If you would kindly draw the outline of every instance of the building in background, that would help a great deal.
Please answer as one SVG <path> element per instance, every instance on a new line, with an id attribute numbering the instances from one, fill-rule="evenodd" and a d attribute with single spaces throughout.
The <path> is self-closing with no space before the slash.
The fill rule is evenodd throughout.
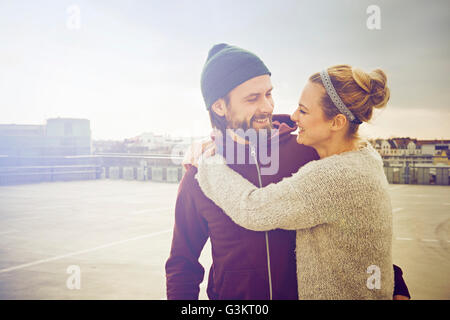
<path id="1" fill-rule="evenodd" d="M 124 139 L 123 141 L 119 141 L 97 140 L 93 141 L 93 154 L 120 153 L 137 154 L 146 155 L 144 154 L 183 156 L 185 152 L 191 144 L 194 141 L 203 139 L 205 137 L 172 137 L 167 134 L 163 135 L 150 132 L 146 132 L 135 137 Z"/>
<path id="2" fill-rule="evenodd" d="M 54 119 L 48 119 L 46 126 L 46 155 L 91 155 L 91 138 L 90 121 L 86 119 L 56 118 Z"/>
<path id="3" fill-rule="evenodd" d="M 92 150 L 93 154 L 114 153 L 127 153 L 126 145 L 125 144 L 123 140 L 122 141 L 110 140 L 93 140 L 92 143 Z"/>
<path id="4" fill-rule="evenodd" d="M 448 150 L 439 150 L 433 158 L 433 164 L 438 166 L 441 165 L 446 165 L 450 166 L 450 160 L 449 156 L 450 154 Z"/>
<path id="5" fill-rule="evenodd" d="M 445 151 L 447 155 L 448 153 L 449 155 L 450 144 L 450 140 L 421 140 L 417 142 L 419 143 L 418 144 L 421 149 L 421 153 L 423 154 L 436 155 L 442 151 Z"/>
<path id="6" fill-rule="evenodd" d="M 437 155 L 444 151 L 449 155 L 450 144 L 450 140 L 422 140 L 407 138 L 391 138 L 389 139 L 380 139 L 370 140 L 375 149 L 383 156 L 401 156 L 424 155 L 436 156 Z"/>
<path id="7" fill-rule="evenodd" d="M 390 139 L 380 139 L 372 140 L 373 145 L 382 156 L 403 156 L 422 155 L 421 151 L 420 146 L 417 139 L 405 138 L 392 138 Z"/>
<path id="8" fill-rule="evenodd" d="M 90 121 L 86 119 L 56 118 L 47 120 L 45 125 L 30 125 L 0 124 L 0 155 L 14 157 L 33 157 L 56 156 L 79 155 L 91 155 L 91 138 Z"/>
<path id="9" fill-rule="evenodd" d="M 407 162 L 415 165 L 436 166 L 450 165 L 450 140 L 422 140 L 407 138 L 393 138 L 389 139 L 380 139 L 370 140 L 375 149 L 379 152 L 383 159 L 385 166 L 400 165 L 405 165 Z"/>
<path id="10" fill-rule="evenodd" d="M 0 124 L 0 155 L 5 156 L 41 156 L 45 149 L 45 125 L 27 125 L 5 124 Z"/>
<path id="11" fill-rule="evenodd" d="M 192 138 L 176 137 L 172 137 L 169 135 L 163 135 L 147 132 L 133 138 L 124 140 L 127 146 L 128 152 L 133 153 L 141 153 L 164 154 L 171 154 L 175 147 L 181 151 L 176 154 L 178 155 L 183 155 L 185 150 L 191 145 Z"/>

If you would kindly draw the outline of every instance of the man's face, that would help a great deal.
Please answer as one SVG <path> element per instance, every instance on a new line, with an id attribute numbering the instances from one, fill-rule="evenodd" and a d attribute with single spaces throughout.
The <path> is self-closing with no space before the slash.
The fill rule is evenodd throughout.
<path id="1" fill-rule="evenodd" d="M 229 103 L 227 107 L 225 116 L 227 120 L 227 127 L 231 129 L 242 129 L 245 131 L 250 128 L 257 130 L 262 129 L 272 129 L 272 116 L 274 104 L 271 92 L 273 88 L 270 76 L 268 75 L 263 75 L 251 79 L 234 88 L 229 94 Z"/>

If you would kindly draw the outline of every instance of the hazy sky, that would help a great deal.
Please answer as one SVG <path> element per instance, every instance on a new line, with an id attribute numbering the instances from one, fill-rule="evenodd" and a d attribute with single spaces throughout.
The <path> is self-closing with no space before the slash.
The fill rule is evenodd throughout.
<path id="1" fill-rule="evenodd" d="M 294 109 L 306 80 L 311 74 L 331 65 L 344 63 L 370 70 L 380 66 L 387 74 L 392 96 L 388 107 L 375 115 L 372 123 L 361 127 L 363 133 L 370 137 L 408 136 L 420 138 L 450 138 L 450 4 L 449 0 L 417 1 L 334 0 L 326 1 L 241 1 L 144 1 L 77 0 L 67 1 L 12 1 L 0 0 L 0 93 L 1 123 L 44 124 L 47 118 L 58 117 L 86 118 L 91 120 L 92 138 L 97 139 L 121 139 L 136 136 L 144 131 L 189 136 L 209 135 L 211 128 L 200 90 L 200 74 L 208 51 L 213 44 L 225 42 L 253 51 L 263 59 L 271 71 L 274 87 L 275 113 L 291 113 Z M 370 15 L 365 12 L 369 5 L 378 5 L 381 11 L 381 30 L 369 30 L 365 24 Z"/>

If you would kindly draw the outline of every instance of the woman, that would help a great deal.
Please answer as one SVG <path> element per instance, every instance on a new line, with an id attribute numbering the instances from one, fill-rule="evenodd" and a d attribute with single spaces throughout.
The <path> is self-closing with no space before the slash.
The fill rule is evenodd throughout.
<path id="1" fill-rule="evenodd" d="M 392 299 L 394 280 L 391 249 L 392 233 L 392 211 L 387 181 L 384 173 L 382 159 L 369 143 L 357 137 L 359 125 L 370 120 L 373 109 L 384 107 L 389 99 L 389 89 L 386 85 L 386 74 L 378 69 L 368 73 L 346 65 L 338 65 L 311 76 L 301 95 L 299 106 L 290 118 L 297 123 L 299 129 L 297 143 L 314 147 L 321 159 L 307 164 L 291 177 L 259 189 L 223 163 L 224 159 L 217 154 L 198 164 L 197 179 L 203 192 L 229 215 L 234 222 L 250 230 L 263 231 L 279 228 L 297 231 L 297 245 L 296 250 L 299 299 Z"/>

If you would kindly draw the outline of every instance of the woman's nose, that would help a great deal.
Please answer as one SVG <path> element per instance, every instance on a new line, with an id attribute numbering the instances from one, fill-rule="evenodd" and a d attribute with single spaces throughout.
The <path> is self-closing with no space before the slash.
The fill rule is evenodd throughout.
<path id="1" fill-rule="evenodd" d="M 292 121 L 297 122 L 297 110 L 295 110 L 290 117 Z"/>

